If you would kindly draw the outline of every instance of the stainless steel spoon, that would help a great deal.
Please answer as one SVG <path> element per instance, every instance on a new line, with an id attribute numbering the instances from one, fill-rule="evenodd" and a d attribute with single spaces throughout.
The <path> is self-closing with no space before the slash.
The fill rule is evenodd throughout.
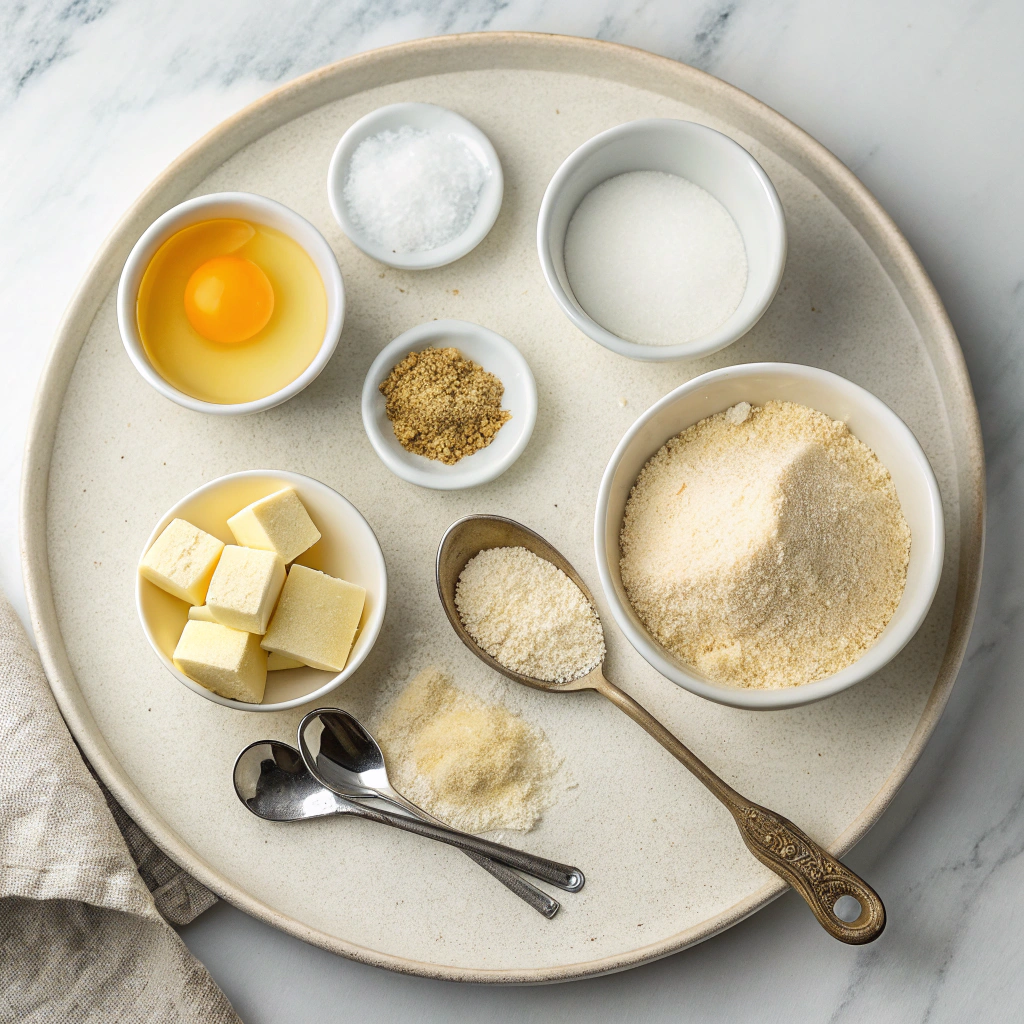
<path id="1" fill-rule="evenodd" d="M 264 740 L 252 743 L 241 751 L 236 760 L 232 775 L 235 792 L 242 804 L 259 818 L 275 821 L 292 821 L 348 813 L 347 802 L 317 782 L 308 772 L 297 749 L 280 741 Z"/>
<path id="2" fill-rule="evenodd" d="M 381 811 L 348 800 L 359 814 L 428 838 L 434 839 L 527 873 L 567 891 L 576 892 L 583 888 L 585 880 L 581 869 L 509 847 L 452 828 L 444 824 Z M 332 741 L 322 748 L 321 736 L 328 735 L 314 712 L 304 718 L 299 730 L 299 750 L 307 770 L 317 782 L 345 798 L 350 791 L 350 772 L 332 758 L 335 748 Z M 333 711 L 338 709 L 319 709 Z"/>
<path id="3" fill-rule="evenodd" d="M 442 826 L 366 806 L 342 795 L 327 787 L 309 771 L 299 751 L 282 741 L 265 740 L 255 742 L 243 749 L 236 760 L 233 772 L 233 784 L 240 801 L 253 813 L 262 818 L 275 821 L 293 821 L 339 814 L 364 818 L 445 843 L 467 852 L 471 851 L 533 875 L 571 892 L 583 888 L 584 877 L 580 869 L 520 851 Z"/>
<path id="4" fill-rule="evenodd" d="M 445 825 L 390 786 L 383 753 L 375 740 L 352 715 L 342 709 L 318 709 L 305 716 L 298 726 L 300 752 L 314 761 L 316 769 L 325 778 L 330 778 L 333 791 L 353 799 L 377 798 L 402 808 L 417 818 L 440 825 Z M 557 901 L 506 866 L 472 851 L 465 851 L 466 855 L 541 914 L 548 918 L 554 917 L 560 906 Z M 314 759 L 311 749 L 315 744 L 318 749 Z"/>
<path id="5" fill-rule="evenodd" d="M 869 886 L 784 817 L 745 798 L 715 774 L 641 705 L 604 677 L 602 664 L 586 675 L 566 683 L 547 682 L 509 670 L 476 644 L 462 623 L 455 602 L 456 583 L 467 562 L 482 550 L 498 547 L 522 546 L 560 568 L 581 590 L 596 610 L 596 604 L 587 586 L 564 557 L 538 534 L 511 520 L 496 516 L 474 515 L 458 520 L 448 529 L 440 543 L 436 564 L 436 579 L 439 596 L 450 623 L 468 648 L 495 671 L 526 686 L 556 693 L 592 689 L 602 694 L 655 738 L 724 804 L 732 814 L 749 852 L 800 892 L 821 924 L 833 937 L 850 944 L 865 944 L 879 937 L 887 919 L 882 901 Z M 852 897 L 860 906 L 859 916 L 849 922 L 839 917 L 834 909 L 842 897 Z"/>

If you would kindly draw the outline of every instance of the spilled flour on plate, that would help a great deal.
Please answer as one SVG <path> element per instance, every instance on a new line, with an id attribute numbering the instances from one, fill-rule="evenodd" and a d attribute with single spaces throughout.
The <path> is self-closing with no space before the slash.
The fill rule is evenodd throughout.
<path id="1" fill-rule="evenodd" d="M 542 732 L 500 705 L 488 703 L 455 687 L 438 669 L 430 667 L 417 674 L 387 707 L 375 733 L 383 749 L 392 783 L 403 795 L 442 820 L 463 831 L 476 833 L 504 829 L 529 831 L 554 801 L 552 781 L 561 764 Z"/>

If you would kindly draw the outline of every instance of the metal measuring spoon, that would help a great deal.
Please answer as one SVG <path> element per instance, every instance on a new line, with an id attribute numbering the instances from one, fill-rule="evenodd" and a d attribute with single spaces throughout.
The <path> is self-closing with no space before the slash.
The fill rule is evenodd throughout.
<path id="1" fill-rule="evenodd" d="M 440 841 L 524 872 L 570 892 L 581 890 L 585 881 L 583 873 L 578 868 L 499 844 L 439 823 L 378 810 L 352 801 L 346 769 L 330 759 L 331 747 L 321 750 L 320 739 L 325 730 L 313 726 L 319 721 L 315 712 L 305 717 L 298 736 L 300 754 L 310 775 L 319 783 L 342 797 L 350 797 L 344 802 L 353 809 L 348 811 L 422 836 Z"/>
<path id="2" fill-rule="evenodd" d="M 233 772 L 233 784 L 240 801 L 253 813 L 266 820 L 291 821 L 339 814 L 365 818 L 472 852 L 533 875 L 571 892 L 583 888 L 584 877 L 580 869 L 520 851 L 442 826 L 365 806 L 326 787 L 309 772 L 299 751 L 281 741 L 265 740 L 250 744 L 238 755 Z"/>
<path id="3" fill-rule="evenodd" d="M 441 602 L 452 626 L 468 648 L 495 671 L 519 683 L 545 691 L 568 692 L 592 689 L 602 694 L 656 739 L 723 803 L 732 814 L 746 846 L 755 857 L 789 883 L 805 899 L 819 922 L 833 937 L 850 944 L 865 944 L 877 938 L 884 928 L 886 918 L 883 903 L 871 888 L 785 817 L 748 800 L 723 781 L 643 707 L 604 677 L 602 664 L 584 676 L 565 683 L 547 682 L 510 670 L 480 648 L 464 627 L 455 603 L 456 584 L 467 562 L 482 550 L 500 547 L 523 547 L 560 568 L 581 590 L 596 611 L 596 604 L 588 588 L 566 559 L 542 537 L 517 522 L 497 516 L 475 515 L 458 520 L 444 533 L 436 559 L 436 581 Z M 848 922 L 838 916 L 835 909 L 842 897 L 852 897 L 860 907 L 859 917 Z"/>
<path id="4" fill-rule="evenodd" d="M 318 772 L 330 780 L 333 791 L 351 798 L 377 798 L 402 808 L 417 818 L 440 825 L 444 824 L 410 801 L 392 787 L 388 779 L 383 753 L 375 740 L 351 714 L 340 709 L 318 709 L 305 716 L 298 726 L 299 745 L 303 754 L 315 762 Z M 508 867 L 467 849 L 466 855 L 545 917 L 552 918 L 559 909 L 559 902 L 529 882 Z M 310 751 L 313 745 L 318 745 L 315 759 Z"/>
<path id="5" fill-rule="evenodd" d="M 279 740 L 256 741 L 243 749 L 236 759 L 232 777 L 236 794 L 244 806 L 258 817 L 274 821 L 292 821 L 348 813 L 347 803 L 331 790 L 325 788 L 309 774 L 297 749 Z"/>

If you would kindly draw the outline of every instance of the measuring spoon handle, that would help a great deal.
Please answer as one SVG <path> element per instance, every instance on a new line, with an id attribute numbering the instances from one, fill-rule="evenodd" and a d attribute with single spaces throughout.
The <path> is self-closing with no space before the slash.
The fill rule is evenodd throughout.
<path id="1" fill-rule="evenodd" d="M 506 865 L 468 850 L 464 850 L 465 855 L 485 870 L 503 885 L 529 905 L 548 919 L 553 918 L 561 907 L 558 901 L 532 884 Z M 401 807 L 421 820 L 443 825 L 445 824 L 437 819 L 392 788 L 377 790 L 378 798 Z"/>
<path id="2" fill-rule="evenodd" d="M 461 850 L 524 872 L 567 891 L 576 892 L 582 889 L 585 880 L 582 872 L 577 868 L 496 843 L 441 825 L 350 802 L 353 813 L 359 816 L 453 846 Z"/>

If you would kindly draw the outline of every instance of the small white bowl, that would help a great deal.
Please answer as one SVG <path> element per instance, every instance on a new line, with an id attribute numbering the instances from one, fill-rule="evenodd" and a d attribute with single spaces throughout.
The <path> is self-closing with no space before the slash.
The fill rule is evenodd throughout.
<path id="1" fill-rule="evenodd" d="M 665 677 L 696 694 L 733 707 L 761 710 L 787 708 L 810 703 L 840 692 L 879 671 L 908 643 L 923 622 L 936 593 L 943 564 L 944 532 L 940 493 L 930 465 L 913 433 L 891 409 L 865 389 L 835 374 L 813 367 L 780 363 L 755 363 L 728 367 L 701 375 L 671 392 L 641 415 L 621 440 L 607 466 L 600 486 L 595 519 L 595 545 L 599 576 L 615 620 L 638 652 Z M 896 612 L 875 643 L 859 660 L 837 673 L 812 683 L 778 689 L 747 689 L 712 682 L 675 658 L 650 635 L 629 602 L 620 577 L 620 532 L 626 501 L 640 470 L 667 440 L 704 418 L 744 401 L 756 406 L 773 399 L 791 401 L 811 407 L 847 424 L 852 433 L 870 447 L 891 474 L 912 538 L 906 586 Z"/>
<path id="2" fill-rule="evenodd" d="M 387 601 L 387 573 L 382 551 L 373 530 L 355 507 L 331 487 L 303 475 L 277 470 L 256 470 L 231 474 L 211 481 L 184 497 L 163 516 L 149 537 L 139 560 L 174 517 L 183 519 L 228 543 L 235 543 L 226 520 L 241 508 L 286 486 L 294 488 L 323 537 L 295 561 L 358 585 L 366 589 L 366 601 L 355 641 L 344 670 L 336 674 L 306 667 L 269 673 L 263 704 L 254 704 L 222 697 L 177 670 L 171 658 L 187 619 L 188 605 L 136 574 L 136 605 L 145 635 L 165 667 L 179 682 L 204 698 L 224 706 L 251 712 L 279 711 L 321 699 L 348 679 L 359 667 L 372 649 L 383 624 Z"/>
<path id="3" fill-rule="evenodd" d="M 392 267 L 408 270 L 432 269 L 446 265 L 466 255 L 486 237 L 498 216 L 503 199 L 503 173 L 498 155 L 487 136 L 466 118 L 446 108 L 427 103 L 405 102 L 381 107 L 357 121 L 344 133 L 335 150 L 328 171 L 327 187 L 329 204 L 337 222 L 351 241 L 371 258 Z M 363 141 L 386 130 L 395 131 L 405 126 L 424 131 L 439 131 L 459 136 L 485 167 L 487 177 L 474 215 L 464 233 L 442 246 L 421 252 L 397 253 L 369 239 L 351 220 L 343 194 L 353 153 Z"/>
<path id="4" fill-rule="evenodd" d="M 780 285 L 788 251 L 784 210 L 771 180 L 753 157 L 731 138 L 703 125 L 675 119 L 643 119 L 605 130 L 582 145 L 565 160 L 548 184 L 541 206 L 537 231 L 538 252 L 545 280 L 563 312 L 578 329 L 610 350 L 637 360 L 662 361 L 697 358 L 724 348 L 749 331 L 768 308 Z M 622 339 L 593 320 L 574 296 L 564 265 L 564 243 L 569 222 L 584 197 L 598 185 L 615 176 L 632 171 L 660 171 L 683 177 L 709 192 L 726 208 L 738 226 L 746 249 L 748 272 L 746 289 L 737 309 L 721 327 L 703 337 L 678 345 L 644 345 Z"/>
<path id="5" fill-rule="evenodd" d="M 145 231 L 133 248 L 122 271 L 117 294 L 117 312 L 120 334 L 128 355 L 143 378 L 160 393 L 180 405 L 194 411 L 223 415 L 249 414 L 272 408 L 297 395 L 320 374 L 335 351 L 344 323 L 345 295 L 342 277 L 334 254 L 324 237 L 311 223 L 289 208 L 273 200 L 255 194 L 227 192 L 201 196 L 182 203 L 163 214 Z M 163 378 L 149 360 L 139 333 L 136 308 L 139 288 L 146 269 L 159 247 L 177 232 L 196 223 L 217 218 L 241 219 L 274 228 L 289 236 L 303 248 L 313 261 L 323 282 L 327 300 L 327 321 L 321 346 L 312 362 L 297 378 L 280 390 L 260 399 L 243 403 L 225 404 L 205 402 L 179 391 Z"/>
<path id="6" fill-rule="evenodd" d="M 511 466 L 527 446 L 535 424 L 537 412 L 537 394 L 535 380 L 528 364 L 517 348 L 505 338 L 488 329 L 466 321 L 450 319 L 426 322 L 402 334 L 387 345 L 376 358 L 367 373 L 362 392 L 362 417 L 365 431 L 376 453 L 391 471 L 408 482 L 432 489 L 449 490 L 469 488 L 495 479 Z M 386 413 L 386 402 L 378 388 L 394 367 L 412 351 L 449 346 L 457 348 L 463 355 L 500 379 L 505 388 L 501 407 L 511 412 L 511 417 L 499 430 L 489 445 L 451 466 L 408 452 L 398 441 Z"/>

